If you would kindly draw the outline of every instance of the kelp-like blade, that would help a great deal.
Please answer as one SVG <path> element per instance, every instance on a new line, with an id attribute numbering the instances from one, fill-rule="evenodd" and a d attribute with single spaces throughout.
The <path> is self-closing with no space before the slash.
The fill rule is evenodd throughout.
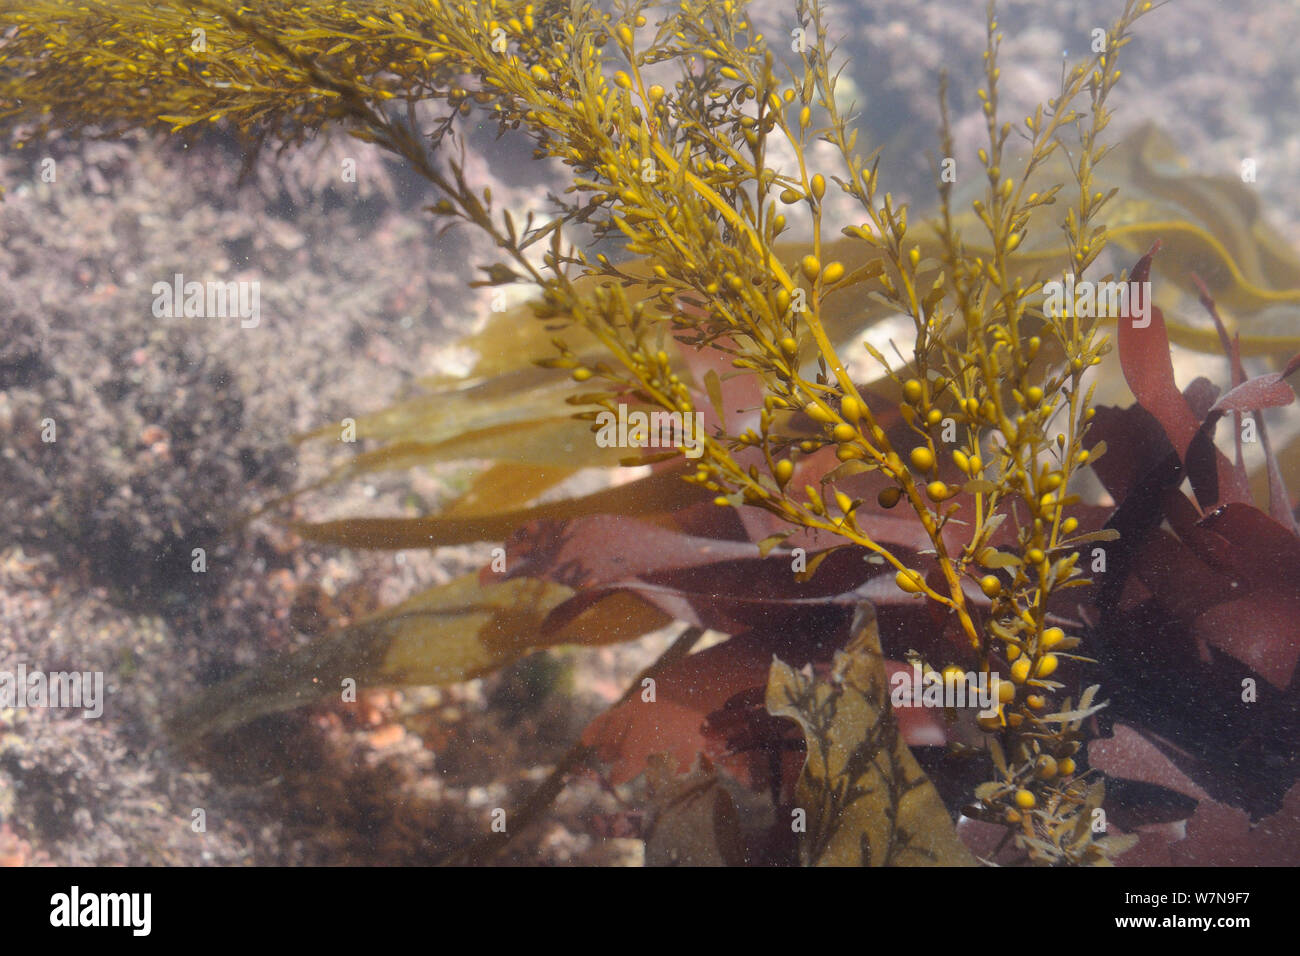
<path id="1" fill-rule="evenodd" d="M 318 523 L 294 523 L 291 528 L 304 539 L 345 547 L 399 550 L 502 540 L 528 522 L 543 519 L 564 519 L 603 514 L 639 515 L 653 521 L 655 515 L 673 512 L 710 498 L 711 494 L 701 487 L 683 482 L 681 469 L 670 469 L 585 496 L 540 504 L 527 508 L 465 516 L 437 515 L 418 518 L 357 518 Z"/>
<path id="2" fill-rule="evenodd" d="M 562 417 L 536 418 L 470 430 L 440 442 L 398 441 L 359 455 L 342 469 L 344 476 L 353 477 L 372 472 L 431 465 L 442 462 L 481 459 L 547 466 L 568 464 L 574 467 L 614 468 L 629 454 L 627 449 L 598 446 L 587 426 L 567 415 Z"/>
<path id="3" fill-rule="evenodd" d="M 523 508 L 545 492 L 577 473 L 577 469 L 566 467 L 549 467 L 527 466 L 504 462 L 492 466 L 474 477 L 468 489 L 459 497 L 442 509 L 440 514 L 445 517 L 471 517 Z"/>
<path id="4" fill-rule="evenodd" d="M 888 685 L 874 612 L 866 605 L 854 627 L 854 637 L 836 657 L 831 679 L 820 680 L 794 670 L 778 659 L 773 660 L 767 691 L 767 709 L 773 716 L 793 718 L 804 730 L 808 754 L 796 791 L 796 807 L 807 812 L 807 832 L 801 838 L 801 858 L 810 865 L 874 866 L 976 865 L 975 859 L 960 840 L 942 800 L 902 740 L 889 703 Z"/>
<path id="5" fill-rule="evenodd" d="M 572 406 L 565 400 L 573 393 L 573 383 L 560 372 L 534 366 L 535 361 L 552 356 L 554 352 L 544 351 L 538 353 L 516 352 L 516 368 L 498 377 L 465 381 L 453 387 L 445 387 L 394 404 L 356 420 L 356 438 L 386 441 L 420 441 L 437 445 L 480 430 L 510 424 L 573 414 Z M 332 424 L 299 436 L 298 440 L 317 438 L 337 440 L 339 426 Z M 529 323 L 538 324 L 524 309 L 510 314 L 521 331 Z"/>
<path id="6" fill-rule="evenodd" d="M 477 575 L 468 575 L 422 593 L 396 607 L 318 639 L 308 647 L 262 664 L 202 693 L 173 720 L 171 731 L 183 741 L 229 731 L 259 717 L 339 695 L 344 679 L 354 679 L 359 687 L 436 685 L 462 681 L 494 671 L 534 649 L 565 644 L 597 645 L 631 640 L 670 624 L 669 617 L 628 595 L 617 593 L 595 604 L 556 630 L 543 627 L 548 613 L 573 595 L 573 589 L 550 582 L 526 578 L 480 585 Z"/>

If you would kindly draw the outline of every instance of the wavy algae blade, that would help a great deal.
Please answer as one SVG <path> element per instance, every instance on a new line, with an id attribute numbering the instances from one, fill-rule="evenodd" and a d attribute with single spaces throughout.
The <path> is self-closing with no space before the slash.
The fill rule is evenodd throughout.
<path id="1" fill-rule="evenodd" d="M 564 519 L 601 514 L 618 514 L 649 517 L 670 513 L 711 498 L 713 494 L 699 486 L 682 481 L 683 470 L 673 469 L 580 497 L 541 504 L 517 510 L 461 516 L 436 515 L 419 518 L 356 518 L 318 523 L 295 523 L 290 526 L 304 539 L 346 547 L 398 550 L 504 540 L 525 523 L 542 519 Z"/>
<path id="2" fill-rule="evenodd" d="M 562 627 L 549 631 L 543 628 L 548 614 L 575 593 L 570 587 L 530 578 L 480 584 L 477 575 L 468 575 L 422 593 L 392 609 L 322 637 L 301 650 L 272 659 L 203 692 L 172 721 L 170 731 L 182 741 L 228 732 L 254 719 L 339 695 L 345 679 L 355 680 L 358 686 L 415 686 L 444 684 L 467 680 L 498 669 L 534 649 L 565 644 L 597 645 L 630 641 L 671 623 L 668 616 L 627 595 L 615 594 L 588 607 Z"/>

